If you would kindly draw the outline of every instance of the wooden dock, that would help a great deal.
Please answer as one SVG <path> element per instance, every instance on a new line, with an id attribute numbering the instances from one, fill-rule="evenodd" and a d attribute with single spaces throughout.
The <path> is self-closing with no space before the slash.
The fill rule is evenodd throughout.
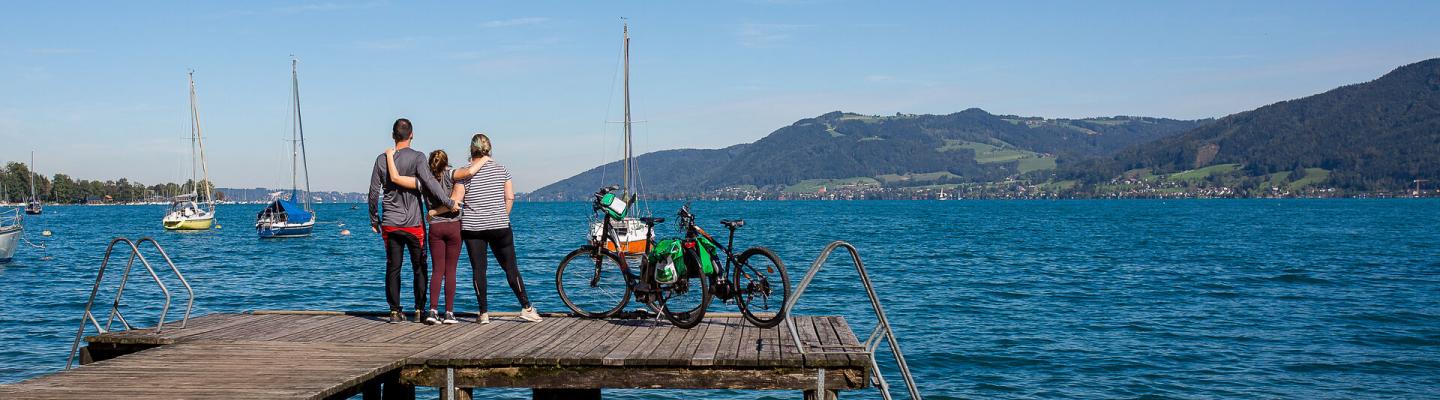
<path id="1" fill-rule="evenodd" d="M 473 314 L 454 325 L 387 324 L 380 315 L 327 312 L 259 312 L 242 314 L 214 314 L 191 319 L 184 329 L 168 324 L 159 335 L 144 329 L 87 336 L 81 367 L 9 385 L 0 385 L 0 399 L 132 398 L 339 399 L 363 394 L 365 399 L 413 399 L 416 386 L 468 388 L 455 397 L 469 398 L 469 388 L 532 388 L 536 399 L 597 399 L 606 388 L 796 390 L 813 399 L 822 373 L 828 390 L 862 389 L 868 385 L 870 359 L 855 355 L 800 354 L 784 325 L 769 329 L 756 328 L 737 316 L 710 317 L 694 329 L 679 329 L 651 319 L 601 320 L 551 316 L 536 324 L 501 315 L 485 325 L 473 323 Z M 794 316 L 803 342 L 832 349 L 860 345 L 843 317 Z"/>

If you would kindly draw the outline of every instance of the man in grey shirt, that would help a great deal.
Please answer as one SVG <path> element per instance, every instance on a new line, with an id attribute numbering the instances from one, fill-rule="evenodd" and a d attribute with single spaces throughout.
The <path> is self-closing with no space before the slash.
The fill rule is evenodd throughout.
<path id="1" fill-rule="evenodd" d="M 413 138 L 413 126 L 407 118 L 396 119 L 391 130 L 396 149 L 394 156 L 399 175 L 417 177 L 421 190 L 402 188 L 390 181 L 386 156 L 383 152 L 378 156 L 372 173 L 367 201 L 372 230 L 382 235 L 386 253 L 386 299 L 390 309 L 390 323 L 397 323 L 403 320 L 399 301 L 400 281 L 400 267 L 403 262 L 403 253 L 408 248 L 412 264 L 417 323 L 426 307 L 428 274 L 424 251 L 425 235 L 424 223 L 425 209 L 421 191 L 453 209 L 459 209 L 449 195 L 428 171 L 426 154 L 409 147 Z"/>

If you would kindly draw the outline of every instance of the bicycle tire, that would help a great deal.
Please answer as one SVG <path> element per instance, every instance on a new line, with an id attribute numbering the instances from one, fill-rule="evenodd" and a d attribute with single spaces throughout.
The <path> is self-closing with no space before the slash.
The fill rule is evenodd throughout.
<path id="1" fill-rule="evenodd" d="M 598 249 L 599 258 L 595 258 L 597 250 L 583 247 L 568 254 L 557 267 L 555 280 L 557 292 L 563 303 L 576 315 L 588 318 L 606 318 L 621 312 L 628 302 L 632 293 L 630 278 L 619 268 L 623 261 L 611 251 Z M 571 289 L 567 290 L 566 271 L 572 264 L 591 268 L 600 274 L 573 271 Z M 593 264 L 571 262 L 577 260 L 593 260 Z M 608 259 L 614 267 L 607 267 L 604 263 Z"/>
<path id="2" fill-rule="evenodd" d="M 699 278 L 688 278 L 684 280 L 688 283 L 694 283 L 698 282 L 700 291 L 700 304 L 692 308 L 688 311 L 680 312 L 671 312 L 667 304 L 660 302 L 660 304 L 651 304 L 653 308 L 659 311 L 660 315 L 675 326 L 684 329 L 693 328 L 703 321 L 707 309 L 712 300 L 711 289 L 707 279 L 704 276 Z M 661 285 L 662 292 L 670 290 L 666 287 L 671 285 Z M 652 299 L 652 303 L 656 301 Z"/>
<path id="3" fill-rule="evenodd" d="M 752 247 L 742 252 L 738 258 L 734 270 L 734 280 L 737 292 L 736 300 L 744 318 L 755 326 L 763 328 L 774 327 L 783 321 L 788 311 L 783 308 L 790 295 L 790 282 L 784 264 L 774 252 L 764 247 Z M 750 287 L 753 283 L 765 298 L 759 308 L 767 309 L 778 307 L 777 311 L 768 318 L 762 317 L 753 306 L 755 291 Z M 766 271 L 762 273 L 750 263 L 750 258 L 758 255 L 764 257 L 771 265 L 765 267 Z M 780 295 L 778 299 L 770 297 L 775 293 L 774 283 L 770 275 L 779 273 Z M 761 279 L 755 280 L 752 275 L 760 275 Z M 747 276 L 748 269 L 751 276 Z"/>

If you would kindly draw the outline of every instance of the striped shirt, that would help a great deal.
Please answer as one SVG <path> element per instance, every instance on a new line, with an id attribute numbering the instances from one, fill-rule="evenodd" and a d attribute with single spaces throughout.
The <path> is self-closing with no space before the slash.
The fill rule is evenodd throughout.
<path id="1" fill-rule="evenodd" d="M 511 180 L 511 176 L 506 168 L 493 160 L 486 162 L 475 175 L 467 179 L 456 182 L 465 185 L 464 205 L 462 209 L 462 230 L 469 231 L 479 231 L 495 229 L 501 229 L 510 227 L 509 216 L 505 209 L 505 183 Z"/>

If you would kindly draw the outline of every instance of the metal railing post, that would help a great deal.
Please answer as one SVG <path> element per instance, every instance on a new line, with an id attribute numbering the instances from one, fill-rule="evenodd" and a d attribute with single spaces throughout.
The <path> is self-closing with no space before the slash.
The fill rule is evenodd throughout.
<path id="1" fill-rule="evenodd" d="M 871 359 L 872 373 L 871 379 L 885 399 L 890 400 L 889 385 L 881 371 L 879 362 L 875 356 L 882 337 L 887 341 L 896 360 L 899 371 L 912 399 L 922 399 L 917 387 L 893 332 L 857 249 L 846 241 L 834 241 L 825 247 L 811 265 L 795 290 L 794 295 L 788 298 L 782 311 L 791 312 L 798 301 L 835 249 L 844 248 L 850 254 L 861 282 L 869 299 L 877 320 L 877 325 L 861 347 L 862 351 L 835 351 L 820 347 L 815 351 L 811 351 L 808 344 L 803 342 L 793 318 L 787 318 L 785 322 L 795 344 L 801 354 L 865 354 Z"/>
<path id="2" fill-rule="evenodd" d="M 134 241 L 124 237 L 118 237 L 111 240 L 104 253 L 97 275 L 96 280 L 86 304 L 75 339 L 72 344 L 65 369 L 71 369 L 79 350 L 79 344 L 83 340 L 87 321 L 93 325 L 100 334 L 108 333 L 114 321 L 118 319 L 126 330 L 133 329 L 120 310 L 121 302 L 131 271 L 137 259 L 152 277 L 164 296 L 164 302 L 157 322 L 151 334 L 159 334 L 163 329 L 173 297 L 167 286 L 140 250 L 138 244 L 148 242 L 157 250 L 187 290 L 189 297 L 186 311 L 181 323 L 181 328 L 185 327 L 191 314 L 195 297 L 193 289 L 163 247 L 152 238 L 147 237 Z M 93 308 L 114 250 L 122 242 L 129 248 L 130 254 L 120 281 L 105 326 L 101 325 L 93 312 Z"/>

